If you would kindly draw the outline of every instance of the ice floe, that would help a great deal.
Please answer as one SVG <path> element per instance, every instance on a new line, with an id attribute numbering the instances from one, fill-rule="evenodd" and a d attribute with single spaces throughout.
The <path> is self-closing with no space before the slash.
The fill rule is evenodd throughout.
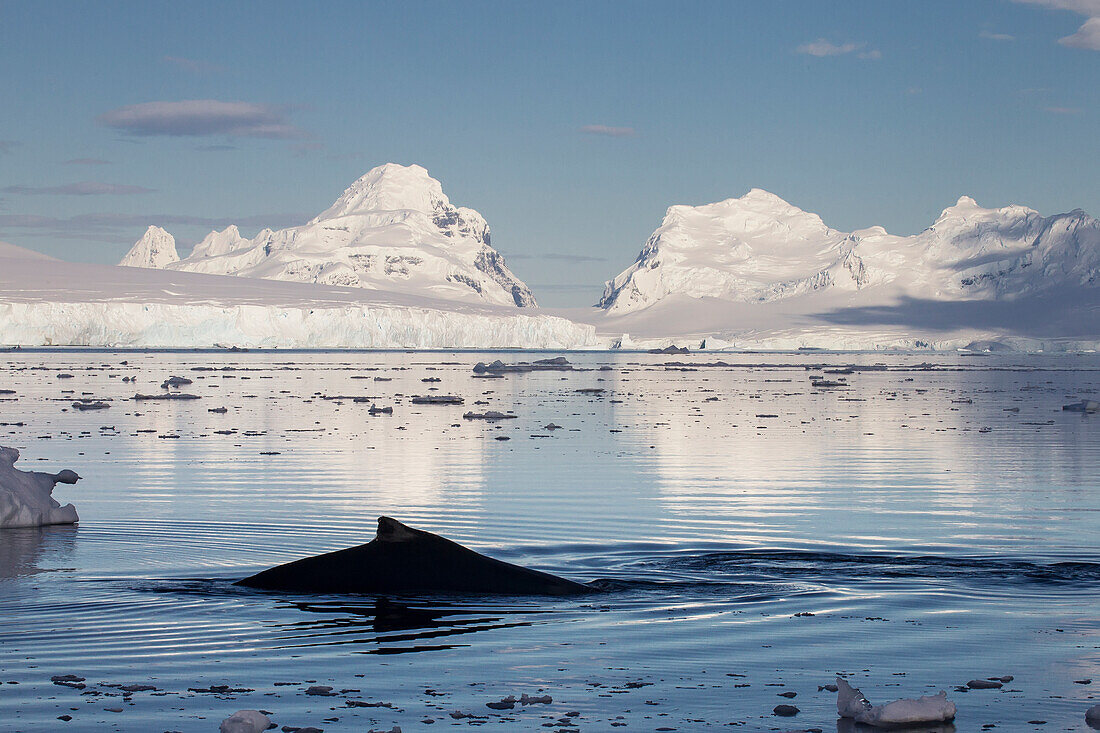
<path id="1" fill-rule="evenodd" d="M 63 506 L 50 495 L 57 483 L 75 484 L 80 477 L 72 470 L 63 470 L 56 474 L 15 469 L 14 464 L 19 459 L 19 450 L 8 447 L 0 447 L 0 528 L 23 527 L 76 523 L 79 519 L 75 508 L 71 503 Z"/>

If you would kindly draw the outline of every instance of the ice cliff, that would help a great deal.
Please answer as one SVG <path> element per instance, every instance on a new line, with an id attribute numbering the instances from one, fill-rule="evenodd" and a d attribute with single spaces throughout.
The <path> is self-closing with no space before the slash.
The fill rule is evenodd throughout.
<path id="1" fill-rule="evenodd" d="M 473 303 L 394 292 L 164 270 L 46 261 L 24 256 L 6 256 L 0 250 L 0 345 L 180 348 L 229 346 L 279 348 L 503 348 L 570 349 L 596 346 L 595 328 L 531 309 Z"/>

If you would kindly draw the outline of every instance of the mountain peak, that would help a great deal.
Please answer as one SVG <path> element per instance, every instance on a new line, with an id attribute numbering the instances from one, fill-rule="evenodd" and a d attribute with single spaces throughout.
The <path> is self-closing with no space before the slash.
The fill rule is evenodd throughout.
<path id="1" fill-rule="evenodd" d="M 176 250 L 174 237 L 164 229 L 151 225 L 144 234 L 132 247 L 120 262 L 120 266 L 147 268 L 162 268 L 169 264 L 179 261 L 179 256 Z"/>
<path id="2" fill-rule="evenodd" d="M 752 202 L 781 205 L 784 206 L 790 206 L 792 205 L 781 197 L 764 189 L 753 187 L 738 200 L 745 202 Z"/>
<path id="3" fill-rule="evenodd" d="M 438 180 L 431 177 L 426 169 L 419 165 L 404 166 L 396 163 L 386 163 L 370 170 L 350 185 L 329 209 L 317 216 L 311 223 L 347 216 L 382 211 L 412 210 L 430 214 L 449 203 Z"/>

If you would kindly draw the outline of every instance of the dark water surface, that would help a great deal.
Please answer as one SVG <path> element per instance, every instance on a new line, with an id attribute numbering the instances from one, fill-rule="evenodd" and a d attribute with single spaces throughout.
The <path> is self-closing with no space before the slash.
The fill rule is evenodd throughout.
<path id="1" fill-rule="evenodd" d="M 960 711 L 954 730 L 1086 730 L 1083 711 L 1100 701 L 1100 418 L 1061 411 L 1062 404 L 1100 393 L 1100 356 L 983 356 L 911 354 L 567 355 L 579 371 L 517 374 L 491 380 L 472 378 L 476 361 L 531 359 L 544 355 L 445 353 L 0 353 L 0 423 L 0 444 L 20 448 L 22 469 L 73 468 L 85 479 L 54 494 L 80 511 L 79 527 L 0 531 L 0 730 L 210 731 L 238 708 L 263 708 L 281 726 L 316 726 L 327 731 L 416 730 L 485 725 L 501 730 L 836 729 L 835 695 L 817 688 L 843 672 L 876 703 L 947 689 Z M 369 541 L 381 513 L 505 559 L 595 584 L 605 592 L 577 599 L 307 597 L 237 589 L 232 581 L 278 562 Z M 134 392 L 155 393 L 170 374 L 193 378 L 188 402 L 133 402 Z M 887 367 L 845 375 L 849 389 L 812 388 L 809 377 L 848 364 Z M 552 696 L 553 702 L 494 712 L 485 703 L 523 694 Z M 417 394 L 460 394 L 464 406 L 412 406 Z M 491 424 L 461 418 L 469 410 L 515 411 L 519 418 Z M 1014 675 L 1001 690 L 955 691 L 969 680 Z M 79 412 L 69 406 L 79 396 L 110 400 L 107 410 Z M 394 407 L 393 416 L 370 417 L 356 396 Z M 54 685 L 51 675 L 84 676 L 83 689 Z M 790 720 L 770 714 L 779 702 L 802 709 Z M 311 685 L 332 685 L 334 696 L 305 695 Z M 215 684 L 248 692 L 194 692 Z M 130 683 L 158 688 L 123 694 Z"/>

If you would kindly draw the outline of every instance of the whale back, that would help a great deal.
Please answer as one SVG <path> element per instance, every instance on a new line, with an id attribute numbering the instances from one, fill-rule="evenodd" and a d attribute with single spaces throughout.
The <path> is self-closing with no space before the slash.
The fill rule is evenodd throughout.
<path id="1" fill-rule="evenodd" d="M 516 595 L 568 595 L 591 592 L 589 588 L 578 583 L 488 557 L 438 535 L 409 527 L 389 517 L 379 517 L 376 538 L 366 544 L 295 561 L 269 569 L 236 583 L 261 589 L 321 593 L 382 594 L 446 593 L 466 593 Z"/>

